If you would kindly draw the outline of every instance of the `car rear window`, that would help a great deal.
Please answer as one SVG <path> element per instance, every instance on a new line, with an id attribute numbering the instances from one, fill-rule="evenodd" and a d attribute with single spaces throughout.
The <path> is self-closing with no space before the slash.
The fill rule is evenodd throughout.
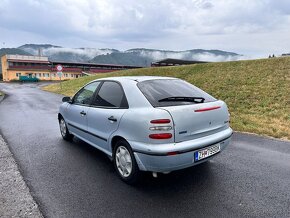
<path id="1" fill-rule="evenodd" d="M 200 89 L 189 83 L 179 79 L 157 79 L 153 80 L 149 80 L 137 83 L 138 87 L 153 107 L 158 107 L 173 106 L 184 105 L 195 104 L 198 102 L 192 101 L 184 101 L 180 100 L 176 101 L 172 101 L 172 99 L 169 101 L 161 101 L 159 100 L 164 99 L 172 97 L 185 97 L 202 98 L 204 99 L 203 103 L 208 102 L 216 101 L 216 99 L 210 95 Z"/>

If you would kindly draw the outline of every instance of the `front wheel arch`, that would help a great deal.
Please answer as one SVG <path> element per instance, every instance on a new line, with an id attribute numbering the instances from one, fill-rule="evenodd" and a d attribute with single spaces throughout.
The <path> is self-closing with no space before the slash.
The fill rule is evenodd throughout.
<path id="1" fill-rule="evenodd" d="M 65 120 L 61 114 L 59 112 L 58 117 L 58 119 L 60 128 L 61 134 L 64 140 L 69 141 L 71 141 L 73 137 L 73 136 L 69 131 L 67 127 L 66 121 Z M 64 131 L 65 133 L 62 132 L 62 128 L 61 125 L 62 127 L 61 123 L 64 123 L 63 126 L 64 124 L 63 128 L 67 129 Z"/>
<path id="2" fill-rule="evenodd" d="M 62 117 L 63 119 L 63 117 L 59 112 L 58 115 L 58 120 L 59 122 Z"/>

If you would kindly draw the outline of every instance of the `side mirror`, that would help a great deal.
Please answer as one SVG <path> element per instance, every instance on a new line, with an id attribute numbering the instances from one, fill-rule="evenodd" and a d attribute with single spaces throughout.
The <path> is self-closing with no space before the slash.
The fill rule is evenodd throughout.
<path id="1" fill-rule="evenodd" d="M 63 97 L 62 102 L 66 102 L 71 103 L 71 98 L 69 97 Z"/>

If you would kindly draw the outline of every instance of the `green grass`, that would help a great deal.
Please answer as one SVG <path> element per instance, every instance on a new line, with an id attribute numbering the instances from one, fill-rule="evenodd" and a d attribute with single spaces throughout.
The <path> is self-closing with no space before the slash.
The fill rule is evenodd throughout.
<path id="1" fill-rule="evenodd" d="M 139 75 L 147 75 L 170 76 L 183 79 L 201 88 L 215 97 L 225 101 L 229 108 L 231 115 L 231 125 L 234 130 L 255 133 L 262 135 L 266 135 L 278 138 L 290 140 L 290 58 L 279 58 L 244 61 L 226 62 L 191 65 L 176 67 L 148 68 L 131 70 L 97 75 L 63 82 L 61 91 L 59 83 L 44 87 L 44 90 L 63 94 L 71 97 L 78 89 L 91 80 L 103 77 Z"/>

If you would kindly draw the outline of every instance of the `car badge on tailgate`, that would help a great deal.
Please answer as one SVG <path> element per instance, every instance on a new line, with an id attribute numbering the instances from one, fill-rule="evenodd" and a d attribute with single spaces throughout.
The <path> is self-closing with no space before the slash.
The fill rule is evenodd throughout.
<path id="1" fill-rule="evenodd" d="M 188 132 L 186 131 L 180 131 L 179 134 L 186 134 Z"/>

